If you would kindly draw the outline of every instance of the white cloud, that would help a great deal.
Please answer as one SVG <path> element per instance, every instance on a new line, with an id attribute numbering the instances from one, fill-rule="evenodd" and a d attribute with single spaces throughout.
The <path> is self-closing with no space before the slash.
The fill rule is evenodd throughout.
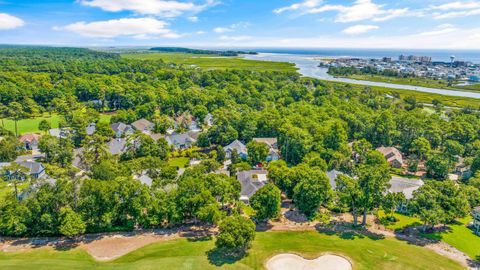
<path id="1" fill-rule="evenodd" d="M 218 28 L 214 28 L 213 31 L 216 33 L 224 33 L 233 31 L 233 29 L 224 27 L 216 27 Z"/>
<path id="2" fill-rule="evenodd" d="M 246 22 L 238 22 L 240 23 L 233 24 L 227 27 L 218 27 L 213 29 L 214 32 L 217 33 L 221 34 L 229 32 L 232 32 L 238 29 L 242 29 L 246 28 L 250 26 L 250 23 Z"/>
<path id="3" fill-rule="evenodd" d="M 323 1 L 307 1 L 274 10 L 275 13 L 281 13 L 287 11 L 301 11 L 302 14 L 318 14 L 331 11 L 335 11 L 338 12 L 335 21 L 344 23 L 349 22 L 353 22 L 365 20 L 382 21 L 390 20 L 391 19 L 402 16 L 410 16 L 414 13 L 409 13 L 409 8 L 395 9 L 384 9 L 385 5 L 376 4 L 371 0 L 356 0 L 353 5 L 349 6 L 341 5 L 329 5 L 331 4 L 322 5 Z"/>
<path id="4" fill-rule="evenodd" d="M 273 12 L 279 14 L 288 11 L 305 10 L 310 8 L 314 8 L 318 6 L 323 3 L 323 0 L 305 0 L 305 1 L 288 6 L 275 9 Z"/>
<path id="5" fill-rule="evenodd" d="M 455 1 L 457 2 L 452 2 L 440 5 L 432 6 L 432 9 L 440 10 L 444 10 L 446 11 L 455 9 L 459 10 L 466 9 L 476 9 L 480 8 L 480 2 L 470 1 L 472 2 L 467 2 Z"/>
<path id="6" fill-rule="evenodd" d="M 210 7 L 218 4 L 217 0 L 207 0 L 205 3 L 198 5 L 191 2 L 184 2 L 172 0 L 97 0 L 78 0 L 82 5 L 100 8 L 103 10 L 112 12 L 131 11 L 139 14 L 150 15 L 154 15 L 166 17 L 175 17 L 187 12 L 191 12 L 195 13 L 200 12 Z"/>
<path id="7" fill-rule="evenodd" d="M 189 21 L 196 23 L 200 20 L 199 19 L 197 16 L 191 16 L 187 18 Z"/>
<path id="8" fill-rule="evenodd" d="M 375 25 L 357 25 L 346 28 L 342 31 L 343 33 L 351 35 L 355 35 L 365 33 L 370 31 L 379 29 L 379 27 Z"/>
<path id="9" fill-rule="evenodd" d="M 441 35 L 451 33 L 456 31 L 459 30 L 458 28 L 451 24 L 443 24 L 438 26 L 433 30 L 420 33 L 419 35 L 424 36 L 430 36 Z"/>
<path id="10" fill-rule="evenodd" d="M 245 41 L 250 40 L 253 38 L 250 36 L 230 36 L 224 35 L 219 38 L 222 41 L 236 42 L 241 41 Z"/>
<path id="11" fill-rule="evenodd" d="M 475 28 L 461 29 L 449 33 L 424 34 L 429 32 L 420 32 L 415 34 L 403 35 L 393 33 L 389 35 L 363 36 L 332 36 L 328 35 L 304 38 L 260 37 L 252 37 L 247 41 L 243 41 L 235 42 L 235 46 L 240 47 L 278 47 L 289 48 L 293 47 L 300 48 L 378 48 L 413 49 L 479 49 L 480 39 L 480 27 Z M 438 31 L 437 27 L 430 32 Z"/>
<path id="12" fill-rule="evenodd" d="M 472 16 L 476 15 L 480 15 L 480 7 L 479 9 L 469 10 L 458 11 L 442 13 L 434 13 L 433 16 L 434 19 L 448 19 L 462 17 Z"/>
<path id="13" fill-rule="evenodd" d="M 137 39 L 150 39 L 163 37 L 166 38 L 178 38 L 180 36 L 167 28 L 167 23 L 153 18 L 123 18 L 121 19 L 117 19 L 105 21 L 89 22 L 79 22 L 68 25 L 64 27 L 55 27 L 54 30 L 63 30 L 76 33 L 83 36 L 98 38 L 114 38 L 120 36 L 131 36 Z"/>
<path id="14" fill-rule="evenodd" d="M 0 13 L 0 30 L 8 30 L 17 28 L 22 27 L 25 23 L 23 20 L 17 17 L 4 13 Z"/>
<path id="15" fill-rule="evenodd" d="M 356 35 L 366 33 L 370 31 L 376 30 L 380 28 L 379 27 L 375 25 L 354 25 L 343 30 L 342 33 L 350 35 Z"/>

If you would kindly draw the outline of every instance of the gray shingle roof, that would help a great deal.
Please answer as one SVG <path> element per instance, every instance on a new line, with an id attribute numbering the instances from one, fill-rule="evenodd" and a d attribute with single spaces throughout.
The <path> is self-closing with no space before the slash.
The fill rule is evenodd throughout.
<path id="1" fill-rule="evenodd" d="M 149 130 L 153 127 L 153 123 L 145 119 L 141 119 L 132 123 L 131 126 L 133 126 L 135 129 L 140 131 Z"/>
<path id="2" fill-rule="evenodd" d="M 411 179 L 394 176 L 393 176 L 389 182 L 391 186 L 389 190 L 391 192 L 395 193 L 402 192 L 405 196 L 408 200 L 409 199 L 413 198 L 413 192 L 420 188 L 420 187 L 424 185 L 423 181 L 419 179 Z"/>
<path id="3" fill-rule="evenodd" d="M 336 188 L 336 179 L 339 175 L 343 174 L 342 172 L 335 170 L 331 170 L 326 173 L 328 178 L 329 178 L 329 181 L 332 188 L 334 191 Z"/>
<path id="4" fill-rule="evenodd" d="M 238 140 L 237 139 L 223 149 L 226 151 L 232 151 L 236 150 L 238 154 L 244 153 L 246 154 L 248 153 L 247 148 L 243 143 Z"/>
<path id="5" fill-rule="evenodd" d="M 237 179 L 241 185 L 241 190 L 240 195 L 242 200 L 248 200 L 261 188 L 268 183 L 267 176 L 268 172 L 265 170 L 252 170 L 248 171 L 242 171 L 237 173 Z"/>
<path id="6" fill-rule="evenodd" d="M 120 139 L 113 139 L 109 142 L 108 143 L 109 152 L 113 155 L 116 155 L 121 154 L 124 152 L 126 143 L 126 139 L 122 138 L 118 138 Z"/>

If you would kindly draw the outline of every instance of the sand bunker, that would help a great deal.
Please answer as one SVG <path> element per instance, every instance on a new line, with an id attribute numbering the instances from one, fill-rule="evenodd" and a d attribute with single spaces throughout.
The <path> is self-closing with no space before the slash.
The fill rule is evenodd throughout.
<path id="1" fill-rule="evenodd" d="M 313 260 L 308 260 L 294 254 L 280 254 L 275 256 L 268 260 L 266 266 L 268 270 L 351 270 L 352 266 L 350 262 L 345 258 L 340 256 L 328 254 L 327 255 L 323 255 Z"/>

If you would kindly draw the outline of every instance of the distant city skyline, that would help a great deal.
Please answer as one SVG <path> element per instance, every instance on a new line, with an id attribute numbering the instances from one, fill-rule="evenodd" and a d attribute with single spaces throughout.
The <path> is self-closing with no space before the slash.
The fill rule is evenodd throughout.
<path id="1" fill-rule="evenodd" d="M 227 47 L 328 48 L 455 49 L 480 49 L 480 0 L 454 1 L 450 0 L 400 1 L 372 0 L 188 0 L 49 0 L 42 1 L 24 0 L 0 0 L 0 44 L 27 44 L 69 46 L 154 46 Z"/>

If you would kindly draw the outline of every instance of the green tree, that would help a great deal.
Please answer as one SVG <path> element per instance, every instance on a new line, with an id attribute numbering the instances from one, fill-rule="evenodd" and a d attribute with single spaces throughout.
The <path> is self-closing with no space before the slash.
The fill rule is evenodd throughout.
<path id="1" fill-rule="evenodd" d="M 47 132 L 51 129 L 51 125 L 50 124 L 47 120 L 44 119 L 40 121 L 39 126 L 38 128 L 46 134 L 47 134 Z"/>
<path id="2" fill-rule="evenodd" d="M 388 187 L 388 183 L 391 177 L 389 173 L 389 167 L 383 155 L 377 151 L 370 151 L 367 155 L 365 163 L 360 165 L 357 170 L 358 172 L 358 179 L 360 188 L 362 193 L 361 200 L 361 205 L 363 213 L 362 225 L 365 226 L 368 212 L 380 206 L 383 196 L 386 192 Z"/>
<path id="3" fill-rule="evenodd" d="M 335 179 L 336 183 L 336 191 L 339 199 L 341 203 L 349 207 L 352 212 L 354 226 L 357 226 L 358 222 L 358 218 L 359 210 L 362 205 L 362 191 L 358 181 L 346 175 L 342 174 Z"/>
<path id="4" fill-rule="evenodd" d="M 410 147 L 410 152 L 415 154 L 422 160 L 426 158 L 429 154 L 431 150 L 430 142 L 425 138 L 424 137 L 421 137 L 414 139 Z"/>
<path id="5" fill-rule="evenodd" d="M 11 162 L 15 160 L 21 153 L 22 145 L 16 137 L 12 135 L 11 136 L 9 135 L 0 140 L 0 162 Z"/>
<path id="6" fill-rule="evenodd" d="M 293 196 L 295 204 L 299 210 L 303 213 L 309 218 L 313 218 L 317 212 L 320 206 L 328 201 L 330 197 L 330 188 L 329 180 L 325 173 L 318 170 L 311 170 L 308 176 L 300 180 L 294 189 L 294 194 Z"/>
<path id="7" fill-rule="evenodd" d="M 7 236 L 20 236 L 25 235 L 28 230 L 28 221 L 30 218 L 30 212 L 27 207 L 19 202 L 13 198 L 7 198 L 0 203 L 0 234 Z"/>
<path id="8" fill-rule="evenodd" d="M 252 165 L 254 165 L 265 162 L 266 158 L 267 157 L 269 152 L 269 148 L 267 144 L 261 142 L 251 141 L 245 146 L 247 146 L 248 154 L 248 158 L 250 161 Z"/>
<path id="9" fill-rule="evenodd" d="M 60 217 L 61 223 L 60 221 L 59 231 L 61 234 L 66 236 L 70 238 L 77 236 L 84 233 L 86 229 L 86 226 L 82 219 L 80 215 L 75 212 L 69 207 L 65 207 L 60 210 Z"/>
<path id="10" fill-rule="evenodd" d="M 243 252 L 251 246 L 251 244 L 255 237 L 255 225 L 250 219 L 238 215 L 234 215 L 226 218 L 220 223 L 219 228 L 219 233 L 216 240 L 215 244 L 217 248 L 223 249 L 227 250 L 231 252 Z"/>
<path id="11" fill-rule="evenodd" d="M 397 193 L 390 193 L 386 194 L 382 201 L 381 205 L 386 215 L 390 217 L 392 219 L 394 218 L 393 214 L 394 214 L 397 207 L 406 201 L 405 195 L 403 193 L 399 192 Z"/>
<path id="12" fill-rule="evenodd" d="M 427 175 L 429 177 L 439 180 L 443 180 L 447 179 L 451 166 L 451 162 L 449 158 L 441 154 L 434 154 L 430 156 L 428 160 L 425 164 Z"/>
<path id="13" fill-rule="evenodd" d="M 274 184 L 270 183 L 260 189 L 252 196 L 250 200 L 250 204 L 255 211 L 255 218 L 261 221 L 265 221 L 270 219 L 275 218 L 280 214 L 281 200 L 281 192 Z"/>

